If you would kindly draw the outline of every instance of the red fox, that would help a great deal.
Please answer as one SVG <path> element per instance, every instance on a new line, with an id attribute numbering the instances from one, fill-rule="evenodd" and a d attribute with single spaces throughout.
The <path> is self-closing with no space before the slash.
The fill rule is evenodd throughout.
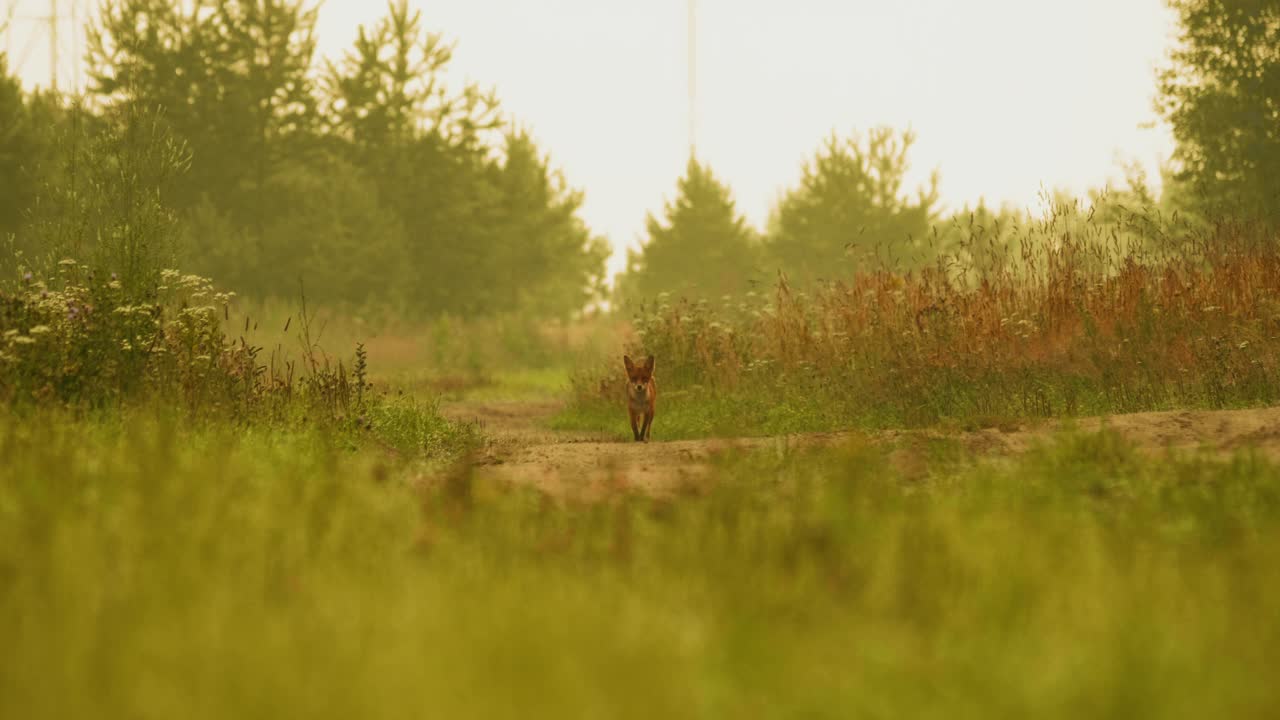
<path id="1" fill-rule="evenodd" d="M 655 413 L 657 391 L 656 382 L 654 377 L 655 359 L 654 355 L 649 355 L 641 365 L 636 365 L 629 356 L 624 355 L 624 362 L 628 377 L 627 391 L 628 399 L 628 412 L 635 442 L 648 442 Z M 639 424 L 643 417 L 643 425 Z"/>

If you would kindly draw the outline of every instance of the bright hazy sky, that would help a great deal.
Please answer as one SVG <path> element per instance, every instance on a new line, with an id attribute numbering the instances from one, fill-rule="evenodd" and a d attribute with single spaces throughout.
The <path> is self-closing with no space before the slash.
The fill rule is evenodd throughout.
<path id="1" fill-rule="evenodd" d="M 942 201 L 951 209 L 985 199 L 1036 209 L 1042 185 L 1081 191 L 1119 177 L 1118 159 L 1136 159 L 1151 169 L 1171 149 L 1167 129 L 1151 125 L 1155 67 L 1163 58 L 1174 28 L 1161 0 L 698 0 L 698 155 L 731 185 L 743 213 L 760 227 L 781 190 L 797 181 L 802 163 L 832 130 L 844 133 L 881 124 L 914 129 L 919 136 L 911 157 L 916 181 L 940 169 Z M 586 191 L 586 221 L 620 248 L 634 244 L 643 232 L 645 211 L 659 211 L 687 161 L 687 0 L 411 0 L 425 11 L 427 25 L 459 43 L 450 75 L 495 87 L 508 112 L 530 129 L 573 185 Z M 321 8 L 319 34 L 322 55 L 335 56 L 349 46 L 359 23 L 372 23 L 386 8 L 376 0 L 327 0 Z M 21 71 L 29 83 L 48 83 L 48 45 L 34 36 Z M 16 62 L 36 24 L 18 21 L 6 42 Z M 19 0 L 18 16 L 47 12 L 47 0 Z"/>

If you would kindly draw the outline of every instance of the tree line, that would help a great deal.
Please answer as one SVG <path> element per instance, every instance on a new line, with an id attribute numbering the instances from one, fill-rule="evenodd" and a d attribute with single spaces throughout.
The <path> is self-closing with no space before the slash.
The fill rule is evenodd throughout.
<path id="1" fill-rule="evenodd" d="M 53 93 L 24 93 L 0 54 L 0 211 L 0 237 L 9 236 L 26 263 L 64 253 L 97 254 L 120 266 L 174 262 L 251 296 L 289 295 L 304 278 L 310 294 L 331 302 L 389 304 L 409 312 L 481 315 L 516 308 L 544 316 L 565 316 L 603 296 L 608 244 L 581 220 L 582 193 L 567 183 L 529 133 L 505 116 L 498 99 L 475 84 L 452 88 L 443 79 L 454 49 L 402 0 L 392 0 L 379 23 L 361 28 L 352 47 L 334 61 L 319 61 L 315 49 L 316 4 L 307 0 L 103 0 L 88 33 L 89 92 L 83 103 L 69 104 Z M 692 157 L 671 201 L 646 221 L 647 237 L 616 282 L 615 299 L 649 299 L 664 292 L 717 298 L 773 283 L 780 271 L 797 284 L 837 278 L 871 261 L 911 266 L 957 245 L 974 225 L 1008 229 L 1021 219 L 1011 208 L 967 207 L 944 216 L 939 205 L 937 172 L 920 188 L 905 187 L 913 133 L 877 127 L 863 134 L 830 135 L 805 164 L 799 184 L 784 193 L 763 229 L 750 227 L 712 168 Z M 1183 32 L 1157 80 L 1157 111 L 1172 124 L 1177 144 L 1158 199 L 1134 173 L 1123 200 L 1201 219 L 1246 216 L 1274 224 L 1280 175 L 1280 22 L 1273 4 L 1251 0 L 1170 0 Z"/>
<path id="2" fill-rule="evenodd" d="M 965 243 L 1009 244 L 1029 219 L 1025 212 L 1011 207 L 991 208 L 982 203 L 944 215 L 938 204 L 937 173 L 922 188 L 904 188 L 914 134 L 878 127 L 865 135 L 830 136 L 805 164 L 799 184 L 784 193 L 761 231 L 751 227 L 737 210 L 730 190 L 705 163 L 692 159 L 661 215 L 650 214 L 642 246 L 629 254 L 626 272 L 617 280 L 620 298 L 644 302 L 664 292 L 711 299 L 769 287 L 781 271 L 795 284 L 838 279 L 859 268 L 911 269 L 947 253 L 963 252 Z M 1273 230 L 1280 224 L 1280 10 L 1280 5 L 1266 0 L 1169 0 L 1181 32 L 1156 80 L 1155 110 L 1173 129 L 1176 150 L 1162 169 L 1162 188 L 1157 197 L 1141 168 L 1126 166 L 1124 187 L 1090 191 L 1090 221 L 1102 224 L 1155 215 L 1177 222 L 1204 223 L 1226 220 L 1253 222 Z M 1067 192 L 1054 191 L 1045 200 L 1051 211 L 1076 203 Z"/>
<path id="3" fill-rule="evenodd" d="M 6 187 L 18 187 L 0 202 L 0 234 L 13 233 L 29 259 L 56 244 L 39 228 L 52 209 L 67 217 L 66 201 L 83 199 L 67 189 L 84 181 L 95 138 L 114 136 L 133 148 L 113 159 L 151 155 L 169 143 L 165 177 L 154 186 L 177 217 L 171 244 L 184 267 L 252 296 L 292 295 L 303 278 L 309 295 L 328 302 L 387 303 L 423 313 L 487 314 L 516 307 L 537 315 L 564 316 L 600 294 L 609 250 L 606 240 L 592 232 L 579 215 L 583 195 L 567 183 L 529 133 L 505 116 L 497 98 L 473 84 L 454 89 L 443 81 L 453 46 L 429 31 L 405 0 L 393 0 L 379 23 L 361 28 L 353 46 L 334 62 L 319 62 L 315 50 L 316 5 L 305 0 L 104 0 L 88 31 L 88 98 L 72 107 L 47 94 L 24 94 L 6 70 L 0 89 L 0 170 Z M 128 138 L 136 125 L 161 134 L 150 139 Z"/>

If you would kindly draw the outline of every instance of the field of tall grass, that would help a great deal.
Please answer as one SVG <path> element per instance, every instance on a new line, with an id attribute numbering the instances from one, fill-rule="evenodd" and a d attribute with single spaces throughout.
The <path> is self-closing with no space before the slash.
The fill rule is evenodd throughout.
<path id="1" fill-rule="evenodd" d="M 1014 227 L 962 227 L 963 242 L 920 270 L 870 263 L 852 279 L 800 289 L 782 280 L 769 292 L 697 304 L 666 296 L 636 311 L 634 352 L 655 354 L 665 402 L 658 433 L 664 438 L 773 433 L 855 427 L 908 427 L 940 424 L 993 425 L 1022 420 L 1178 408 L 1223 408 L 1273 403 L 1280 399 L 1280 243 L 1272 231 L 1240 224 L 1195 225 L 1149 213 L 1116 211 L 1106 223 L 1094 218 L 1095 208 L 1059 205 L 1046 217 Z M 621 384 L 620 358 L 611 355 L 578 368 L 572 408 L 557 421 L 563 428 L 614 429 Z"/>
<path id="2" fill-rule="evenodd" d="M 1268 672 L 1280 639 L 1280 468 L 1246 454 L 1227 462 L 1191 457 L 1142 458 L 1112 435 L 1064 437 L 1012 463 L 974 462 L 943 442 L 928 450 L 928 472 L 902 479 L 879 449 L 856 443 L 836 451 L 728 457 L 700 489 L 664 500 L 621 494 L 604 503 L 578 504 L 481 482 L 463 466 L 438 475 L 320 427 L 271 432 L 220 425 L 192 428 L 161 412 L 140 412 L 88 422 L 52 412 L 0 419 L 0 716 L 9 718 L 264 717 L 982 717 L 1270 717 L 1280 699 Z"/>
<path id="3" fill-rule="evenodd" d="M 244 303 L 206 279 L 163 268 L 146 239 L 128 247 L 142 270 L 117 278 L 108 261 L 62 258 L 0 282 L 0 718 L 744 716 L 1075 717 L 1267 717 L 1280 699 L 1265 670 L 1280 647 L 1280 468 L 1246 451 L 1227 461 L 1194 455 L 1147 457 L 1110 434 L 1062 436 L 1020 458 L 987 461 L 935 440 L 906 473 L 877 445 L 725 456 L 676 497 L 618 493 L 586 503 L 482 479 L 471 460 L 485 440 L 482 429 L 442 417 L 441 397 L 554 392 L 566 366 L 578 367 L 563 425 L 621 428 L 616 379 L 626 327 L 607 317 L 566 324 L 531 323 L 518 316 L 402 324 L 321 307 Z M 668 300 L 636 320 L 632 348 L 657 354 L 662 394 L 657 437 L 887 425 L 966 424 L 1168 406 L 1218 407 L 1275 401 L 1279 266 L 1273 238 L 1244 227 L 1185 230 L 1133 219 L 1121 232 L 1095 230 L 1087 218 L 1059 215 L 1014 235 L 974 227 L 962 249 L 926 271 L 882 270 L 803 292 L 782 281 L 773 292 L 710 306 Z"/>

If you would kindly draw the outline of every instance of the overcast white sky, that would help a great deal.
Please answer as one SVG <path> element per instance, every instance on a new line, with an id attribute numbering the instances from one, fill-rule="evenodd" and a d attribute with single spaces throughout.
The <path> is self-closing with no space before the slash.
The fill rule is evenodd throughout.
<path id="1" fill-rule="evenodd" d="M 1161 0 L 698 0 L 699 153 L 732 187 L 745 215 L 760 226 L 781 190 L 797 180 L 802 162 L 832 129 L 843 133 L 880 124 L 913 128 L 919 136 L 912 157 L 917 180 L 940 168 L 942 201 L 953 209 L 984 198 L 1035 209 L 1042 185 L 1081 191 L 1119 176 L 1117 157 L 1136 159 L 1152 168 L 1172 147 L 1166 128 L 1142 129 L 1153 120 L 1154 68 L 1163 58 L 1174 28 Z M 687 159 L 687 0 L 412 0 L 425 11 L 427 25 L 459 42 L 452 73 L 496 88 L 508 112 L 530 128 L 570 181 L 586 192 L 585 218 L 620 249 L 640 238 L 646 211 L 657 211 L 670 195 Z M 48 13 L 48 0 L 17 0 L 17 20 L 4 42 L 29 84 L 48 84 L 48 45 L 38 25 L 20 18 Z M 334 57 L 351 43 L 357 24 L 374 22 L 386 7 L 379 0 L 327 0 L 321 8 L 319 34 L 322 53 Z M 66 21 L 62 40 L 70 58 L 70 25 Z M 64 86 L 73 80 L 69 61 L 61 71 Z"/>

